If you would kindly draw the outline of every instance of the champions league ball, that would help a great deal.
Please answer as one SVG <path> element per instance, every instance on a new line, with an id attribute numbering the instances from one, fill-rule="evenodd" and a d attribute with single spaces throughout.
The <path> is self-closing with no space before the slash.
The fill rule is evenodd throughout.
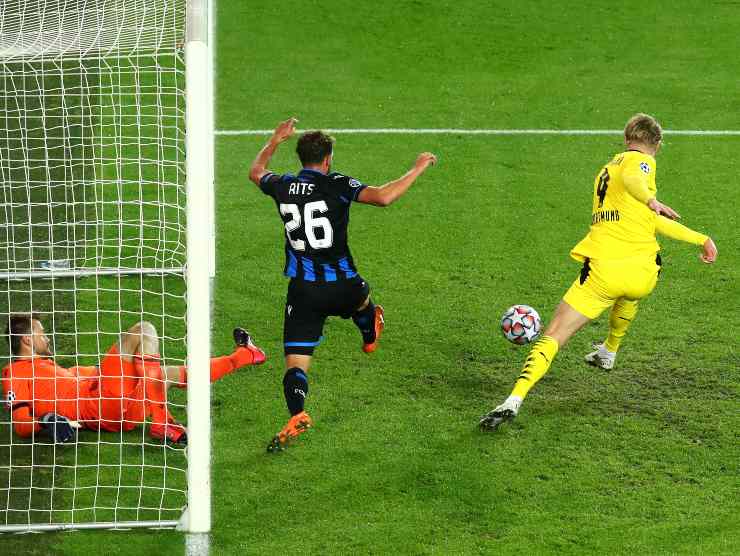
<path id="1" fill-rule="evenodd" d="M 525 305 L 514 305 L 505 312 L 501 320 L 501 329 L 506 339 L 513 343 L 520 345 L 528 344 L 534 340 L 540 335 L 541 329 L 541 320 L 539 315 L 536 310 L 529 306 Z"/>

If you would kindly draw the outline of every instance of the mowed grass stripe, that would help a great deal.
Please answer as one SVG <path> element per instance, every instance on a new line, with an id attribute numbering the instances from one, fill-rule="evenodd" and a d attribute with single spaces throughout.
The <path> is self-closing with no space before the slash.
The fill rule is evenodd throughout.
<path id="1" fill-rule="evenodd" d="M 615 129 L 467 129 L 445 128 L 329 128 L 323 130 L 328 133 L 345 134 L 380 134 L 433 135 L 444 134 L 455 135 L 550 135 L 577 136 L 610 136 L 623 134 L 623 130 Z M 740 136 L 740 130 L 673 130 L 667 129 L 662 131 L 667 135 L 684 136 Z M 218 129 L 213 132 L 218 136 L 233 136 L 270 135 L 274 131 L 269 129 L 244 129 L 240 130 Z M 298 135 L 307 130 L 297 130 Z"/>

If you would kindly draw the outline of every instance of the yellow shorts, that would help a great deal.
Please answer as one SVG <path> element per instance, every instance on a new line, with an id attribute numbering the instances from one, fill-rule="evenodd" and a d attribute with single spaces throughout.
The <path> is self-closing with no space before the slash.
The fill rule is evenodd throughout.
<path id="1" fill-rule="evenodd" d="M 604 260 L 586 259 L 579 277 L 574 282 L 562 299 L 574 309 L 591 319 L 595 319 L 605 310 L 609 308 L 618 300 L 622 298 L 633 301 L 638 300 L 650 294 L 655 287 L 660 270 L 660 255 L 653 255 L 614 260 Z"/>

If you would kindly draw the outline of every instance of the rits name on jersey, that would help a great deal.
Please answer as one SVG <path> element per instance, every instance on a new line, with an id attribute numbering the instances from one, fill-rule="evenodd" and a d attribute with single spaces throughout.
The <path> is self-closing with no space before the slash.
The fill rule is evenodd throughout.
<path id="1" fill-rule="evenodd" d="M 302 182 L 292 182 L 289 186 L 289 195 L 311 195 L 314 189 L 315 184 Z"/>
<path id="2" fill-rule="evenodd" d="M 326 174 L 304 167 L 296 176 L 291 174 L 277 175 L 273 173 L 266 173 L 259 182 L 260 190 L 274 200 L 285 230 L 285 259 L 284 275 L 310 282 L 335 282 L 354 278 L 357 274 L 347 241 L 350 207 L 365 186 L 359 181 L 340 174 Z"/>
<path id="3" fill-rule="evenodd" d="M 603 211 L 598 211 L 592 214 L 592 225 L 602 222 L 618 222 L 620 219 L 619 210 L 605 210 Z"/>

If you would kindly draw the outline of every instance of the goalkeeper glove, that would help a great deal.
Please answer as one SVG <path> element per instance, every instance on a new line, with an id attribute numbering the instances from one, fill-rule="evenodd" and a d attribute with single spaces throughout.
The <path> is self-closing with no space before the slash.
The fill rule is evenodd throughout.
<path id="1" fill-rule="evenodd" d="M 72 441 L 75 437 L 75 431 L 69 419 L 61 415 L 53 413 L 45 413 L 39 421 L 42 431 L 51 439 L 56 443 L 66 443 Z"/>

